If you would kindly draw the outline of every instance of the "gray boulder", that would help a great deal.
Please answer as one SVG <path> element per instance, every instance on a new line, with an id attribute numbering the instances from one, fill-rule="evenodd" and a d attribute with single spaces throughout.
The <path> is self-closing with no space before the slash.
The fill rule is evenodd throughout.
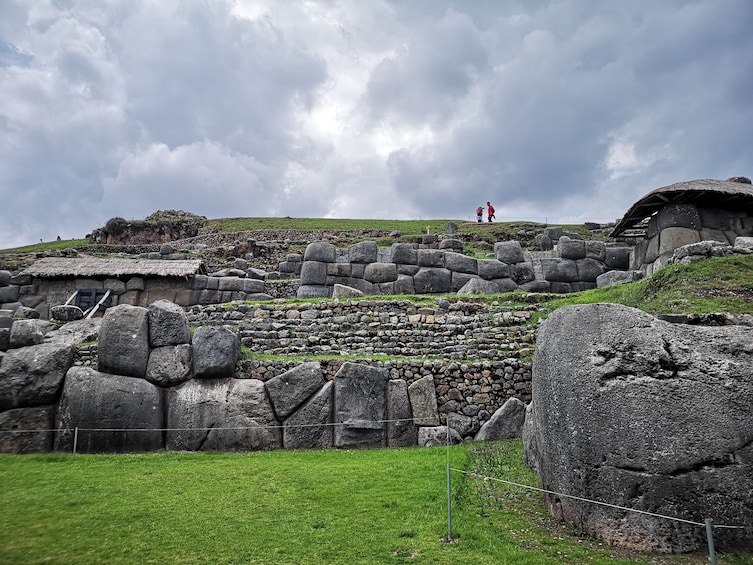
<path id="1" fill-rule="evenodd" d="M 406 380 L 398 379 L 390 379 L 387 384 L 387 447 L 404 447 L 417 445 L 417 439 L 418 429 L 413 420 L 412 412 Z"/>
<path id="2" fill-rule="evenodd" d="M 74 345 L 89 342 L 98 341 L 102 318 L 87 319 L 75 320 L 64 324 L 58 330 L 50 332 L 45 335 L 45 343 L 52 343 L 70 345 Z"/>
<path id="3" fill-rule="evenodd" d="M 2 358 L 0 365 L 0 410 L 54 404 L 58 399 L 65 374 L 73 362 L 74 351 L 70 345 L 41 344 L 36 346 L 32 346 L 9 350 Z"/>
<path id="4" fill-rule="evenodd" d="M 526 463 L 537 471 L 544 489 L 652 513 L 698 519 L 713 517 L 715 523 L 753 527 L 753 413 L 750 400 L 753 396 L 753 328 L 742 326 L 705 327 L 667 323 L 635 309 L 610 303 L 559 308 L 547 319 L 538 333 L 532 384 L 532 400 L 523 430 Z M 703 527 L 656 518 L 548 494 L 544 498 L 551 514 L 618 545 L 643 550 L 686 552 L 702 548 L 707 544 Z M 752 547 L 753 539 L 742 530 L 718 529 L 714 532 L 717 548 Z"/>
<path id="5" fill-rule="evenodd" d="M 368 282 L 375 283 L 394 282 L 398 276 L 396 263 L 378 263 L 374 262 L 365 266 L 364 274 L 363 278 Z"/>
<path id="6" fill-rule="evenodd" d="M 586 248 L 585 241 L 577 239 L 572 239 L 567 236 L 562 236 L 557 243 L 557 250 L 563 259 L 573 259 L 571 260 L 584 259 L 586 256 Z"/>
<path id="7" fill-rule="evenodd" d="M 332 298 L 337 299 L 352 298 L 362 296 L 365 294 L 362 291 L 355 288 L 340 284 L 335 284 L 333 287 Z"/>
<path id="8" fill-rule="evenodd" d="M 414 244 L 404 243 L 394 243 L 391 248 L 391 261 L 397 264 L 417 265 L 417 250 Z"/>
<path id="9" fill-rule="evenodd" d="M 325 382 L 319 362 L 304 362 L 280 375 L 274 377 L 266 382 L 266 389 L 278 420 L 284 420 L 316 392 L 322 387 Z"/>
<path id="10" fill-rule="evenodd" d="M 523 262 L 525 260 L 521 246 L 518 241 L 507 241 L 503 242 L 498 242 L 494 244 L 494 252 L 497 260 L 509 265 Z"/>
<path id="11" fill-rule="evenodd" d="M 510 278 L 510 266 L 497 260 L 480 260 L 477 262 L 478 274 L 481 278 L 488 280 L 507 278 Z"/>
<path id="12" fill-rule="evenodd" d="M 460 253 L 450 252 L 445 252 L 445 267 L 454 272 L 471 274 L 475 275 L 478 274 L 478 261 L 474 258 Z"/>
<path id="13" fill-rule="evenodd" d="M 301 285 L 325 285 L 327 281 L 327 263 L 309 260 L 304 262 L 301 269 L 300 278 Z"/>
<path id="14" fill-rule="evenodd" d="M 449 439 L 448 436 L 448 430 L 447 426 L 435 426 L 433 427 L 421 427 L 418 431 L 418 445 L 422 447 L 437 447 L 447 445 L 448 443 L 453 444 L 460 443 L 462 439 L 456 430 L 450 428 Z"/>
<path id="15" fill-rule="evenodd" d="M 73 305 L 58 305 L 50 308 L 50 315 L 51 319 L 58 320 L 64 322 L 68 322 L 82 319 L 84 316 L 82 309 L 80 307 Z"/>
<path id="16" fill-rule="evenodd" d="M 333 447 L 333 397 L 334 385 L 333 381 L 329 381 L 317 391 L 309 400 L 294 413 L 283 422 L 283 446 L 287 449 L 317 449 Z"/>
<path id="17" fill-rule="evenodd" d="M 98 369 L 100 372 L 144 378 L 149 357 L 149 335 L 148 322 L 149 310 L 145 308 L 123 304 L 107 309 L 102 319 L 98 347 Z"/>
<path id="18" fill-rule="evenodd" d="M 57 326 L 49 321 L 32 319 L 18 319 L 13 322 L 10 330 L 9 343 L 11 349 L 37 345 L 43 342 L 47 333 L 57 328 Z"/>
<path id="19" fill-rule="evenodd" d="M 510 398 L 498 409 L 494 413 L 488 421 L 483 424 L 474 439 L 477 440 L 494 440 L 521 437 L 525 417 L 526 407 L 525 403 L 516 398 Z"/>
<path id="20" fill-rule="evenodd" d="M 32 319 L 39 320 L 40 316 L 39 312 L 34 309 L 27 306 L 22 306 L 17 308 L 15 314 L 15 318 L 28 319 Z"/>
<path id="21" fill-rule="evenodd" d="M 452 238 L 448 238 L 442 240 L 439 245 L 439 249 L 441 250 L 454 251 L 452 252 L 462 253 L 464 246 L 463 242 L 460 240 Z"/>
<path id="22" fill-rule="evenodd" d="M 152 349 L 149 356 L 145 377 L 148 381 L 160 387 L 169 387 L 177 385 L 189 379 L 192 371 L 192 349 L 189 343 L 165 346 Z"/>
<path id="23" fill-rule="evenodd" d="M 240 355 L 240 342 L 237 333 L 226 327 L 209 327 L 203 326 L 196 329 L 193 336 L 193 369 L 195 378 L 228 378 L 235 376 L 235 367 Z"/>
<path id="24" fill-rule="evenodd" d="M 629 271 L 615 271 L 609 271 L 598 276 L 596 279 L 597 288 L 601 288 L 606 286 L 630 283 L 640 280 L 644 277 L 643 272 L 631 270 Z"/>
<path id="25" fill-rule="evenodd" d="M 304 254 L 304 262 L 311 261 L 315 261 L 327 263 L 333 263 L 336 261 L 337 251 L 335 246 L 326 242 L 312 242 L 307 247 Z"/>
<path id="26" fill-rule="evenodd" d="M 488 294 L 493 294 L 499 292 L 496 284 L 492 281 L 475 278 L 472 278 L 460 288 L 456 294 L 461 295 Z"/>
<path id="27" fill-rule="evenodd" d="M 451 291 L 452 283 L 452 272 L 447 269 L 442 268 L 424 267 L 419 270 L 413 277 L 414 289 L 416 294 L 439 293 L 447 293 Z"/>
<path id="28" fill-rule="evenodd" d="M 12 274 L 10 271 L 6 270 L 0 270 L 0 287 L 6 287 L 10 285 L 10 282 L 12 278 Z"/>
<path id="29" fill-rule="evenodd" d="M 57 408 L 55 450 L 72 450 L 75 428 L 79 428 L 77 450 L 83 452 L 117 453 L 161 450 L 164 446 L 162 438 L 163 419 L 162 398 L 158 388 L 142 379 L 133 377 L 105 374 L 86 367 L 73 367 L 67 373 L 61 399 Z"/>
<path id="30" fill-rule="evenodd" d="M 377 260 L 377 245 L 376 241 L 364 241 L 351 245 L 348 249 L 348 258 L 351 263 L 362 263 L 366 264 L 376 262 Z"/>
<path id="31" fill-rule="evenodd" d="M 176 304 L 167 300 L 159 300 L 149 305 L 148 309 L 149 331 L 149 342 L 152 347 L 172 346 L 182 344 L 186 344 L 190 342 L 190 333 L 188 320 L 186 315 L 182 308 Z"/>
<path id="32" fill-rule="evenodd" d="M 18 454 L 25 453 L 39 453 L 52 451 L 53 444 L 54 406 L 42 406 L 44 407 L 13 409 L 0 412 L 0 453 Z M 2 433 L 11 431 L 14 433 Z"/>
<path id="33" fill-rule="evenodd" d="M 264 383 L 255 379 L 217 379 L 213 380 L 192 380 L 170 390 L 168 394 L 168 415 L 167 450 L 208 451 L 267 450 L 282 448 L 281 431 L 265 392 Z"/>
<path id="34" fill-rule="evenodd" d="M 334 377 L 334 419 L 335 423 L 334 438 L 334 447 L 386 447 L 385 425 L 386 407 L 386 385 L 388 378 L 388 370 L 380 368 L 372 367 L 346 361 Z"/>
<path id="35" fill-rule="evenodd" d="M 433 376 L 428 375 L 413 382 L 408 388 L 408 392 L 415 424 L 419 426 L 435 426 L 439 425 L 439 417 L 435 386 Z"/>
<path id="36" fill-rule="evenodd" d="M 312 298 L 327 297 L 331 296 L 332 288 L 324 285 L 301 284 L 296 292 L 296 298 Z"/>

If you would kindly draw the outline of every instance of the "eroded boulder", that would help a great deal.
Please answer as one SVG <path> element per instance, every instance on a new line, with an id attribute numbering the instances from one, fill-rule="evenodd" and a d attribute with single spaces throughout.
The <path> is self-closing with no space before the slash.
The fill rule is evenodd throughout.
<path id="1" fill-rule="evenodd" d="M 533 397 L 523 430 L 526 462 L 537 471 L 545 489 L 638 510 L 700 522 L 711 516 L 715 523 L 753 527 L 753 328 L 742 326 L 703 327 L 667 323 L 636 309 L 610 303 L 560 308 L 549 317 L 538 334 L 532 384 Z M 692 551 L 706 545 L 705 530 L 695 525 L 662 519 L 549 494 L 544 497 L 550 513 L 610 542 L 633 549 L 677 552 Z M 715 529 L 716 547 L 753 547 L 753 540 L 743 530 Z"/>
<path id="2" fill-rule="evenodd" d="M 149 305 L 149 312 L 148 316 L 149 322 L 149 342 L 152 347 L 172 346 L 182 344 L 186 344 L 190 342 L 190 333 L 188 320 L 186 315 L 182 308 L 176 304 L 167 300 L 159 300 Z"/>
<path id="3" fill-rule="evenodd" d="M 168 391 L 168 417 L 167 448 L 171 450 L 206 451 L 267 450 L 282 448 L 281 431 L 265 392 L 264 383 L 255 379 L 214 379 L 210 380 L 191 380 Z"/>
<path id="4" fill-rule="evenodd" d="M 11 349 L 4 355 L 0 364 L 0 410 L 54 404 L 58 400 L 64 376 L 72 364 L 74 352 L 70 345 L 42 344 L 40 345 Z"/>
<path id="5" fill-rule="evenodd" d="M 525 403 L 514 397 L 509 399 L 498 409 L 492 415 L 490 419 L 481 426 L 474 439 L 477 440 L 494 440 L 512 438 L 521 436 L 525 417 L 526 407 Z"/>
<path id="6" fill-rule="evenodd" d="M 237 333 L 226 327 L 219 327 L 203 326 L 196 329 L 193 336 L 193 369 L 195 378 L 228 378 L 234 376 L 236 363 L 240 354 L 240 342 Z"/>
<path id="7" fill-rule="evenodd" d="M 280 375 L 274 377 L 266 382 L 267 392 L 277 417 L 282 421 L 286 418 L 324 385 L 324 380 L 320 363 L 316 362 L 304 362 Z"/>
<path id="8" fill-rule="evenodd" d="M 334 383 L 330 380 L 322 387 L 302 406 L 283 422 L 283 444 L 286 449 L 313 449 L 328 448 L 333 446 L 333 399 Z"/>
<path id="9" fill-rule="evenodd" d="M 385 425 L 386 407 L 386 385 L 388 378 L 388 370 L 381 368 L 371 367 L 346 361 L 334 377 L 334 418 L 335 422 L 334 439 L 335 447 L 386 447 Z"/>
<path id="10" fill-rule="evenodd" d="M 72 367 L 67 373 L 61 399 L 57 408 L 55 450 L 70 450 L 73 444 L 75 428 L 79 428 L 77 450 L 81 452 L 92 452 L 115 453 L 152 451 L 162 449 L 164 445 L 162 437 L 163 413 L 160 389 L 140 378 L 102 373 L 88 367 Z"/>
<path id="11" fill-rule="evenodd" d="M 149 357 L 149 334 L 148 323 L 149 309 L 141 307 L 122 304 L 107 309 L 102 319 L 99 336 L 98 351 L 98 370 L 101 372 L 143 378 L 145 374 Z"/>

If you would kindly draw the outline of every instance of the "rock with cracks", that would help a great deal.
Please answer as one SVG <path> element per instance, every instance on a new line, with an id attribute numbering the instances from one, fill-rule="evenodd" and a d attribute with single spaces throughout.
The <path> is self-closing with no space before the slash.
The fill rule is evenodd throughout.
<path id="1" fill-rule="evenodd" d="M 533 371 L 532 398 L 523 432 L 526 462 L 536 470 L 546 490 L 701 523 L 710 516 L 714 523 L 741 526 L 747 529 L 714 529 L 717 549 L 752 548 L 753 503 L 753 328 L 742 326 L 706 327 L 666 323 L 636 309 L 610 304 L 597 304 L 557 309 L 539 330 Z M 672 552 L 694 551 L 707 545 L 704 527 L 547 494 L 545 500 L 551 514 L 614 544 L 633 549 Z"/>

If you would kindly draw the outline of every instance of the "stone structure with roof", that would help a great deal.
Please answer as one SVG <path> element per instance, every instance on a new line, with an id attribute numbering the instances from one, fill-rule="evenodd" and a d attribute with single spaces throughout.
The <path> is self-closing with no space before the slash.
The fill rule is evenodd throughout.
<path id="1" fill-rule="evenodd" d="M 641 272 L 648 276 L 669 263 L 675 250 L 685 245 L 706 241 L 714 241 L 734 246 L 736 238 L 753 236 L 753 186 L 747 177 L 734 177 L 726 180 L 703 179 L 677 183 L 656 189 L 643 197 L 631 207 L 611 233 L 613 237 L 623 236 L 629 234 L 643 236 L 632 253 L 630 268 Z"/>

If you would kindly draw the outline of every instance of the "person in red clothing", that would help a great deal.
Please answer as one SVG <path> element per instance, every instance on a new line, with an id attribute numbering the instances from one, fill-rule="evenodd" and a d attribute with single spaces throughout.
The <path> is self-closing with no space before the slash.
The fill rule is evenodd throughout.
<path id="1" fill-rule="evenodd" d="M 487 204 L 487 210 L 488 222 L 492 222 L 492 219 L 495 218 L 495 210 L 492 204 L 488 201 Z"/>

